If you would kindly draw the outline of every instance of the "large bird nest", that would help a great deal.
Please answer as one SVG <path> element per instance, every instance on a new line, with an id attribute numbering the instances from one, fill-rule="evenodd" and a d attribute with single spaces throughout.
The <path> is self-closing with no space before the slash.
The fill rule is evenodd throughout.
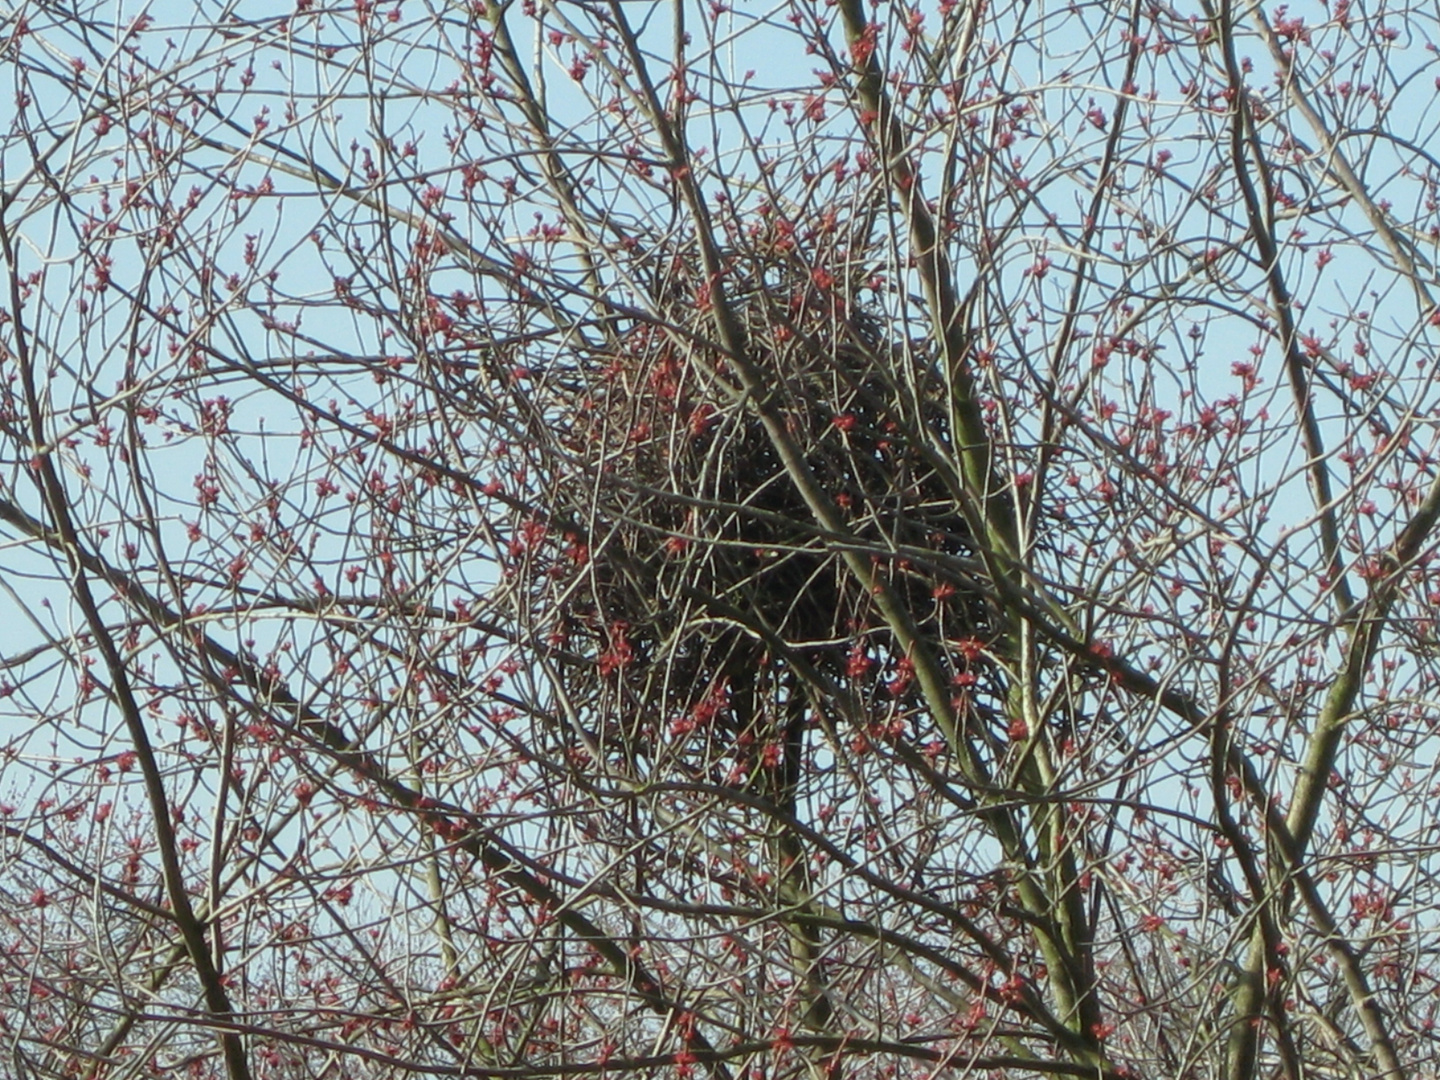
<path id="1" fill-rule="evenodd" d="M 801 698 L 793 680 L 777 691 L 798 657 L 848 693 L 864 698 L 887 680 L 895 695 L 905 694 L 904 663 L 879 631 L 872 589 L 845 564 L 841 539 L 819 528 L 752 400 L 737 390 L 736 368 L 713 342 L 713 317 L 702 304 L 673 304 L 674 324 L 641 323 L 579 361 L 578 391 L 556 420 L 569 462 L 549 483 L 554 504 L 576 523 L 565 551 L 532 577 L 571 657 L 570 692 L 604 702 L 609 717 L 644 743 L 660 725 L 678 726 L 728 710 L 727 694 L 741 684 L 752 698 L 768 687 L 773 724 Z M 823 494 L 839 507 L 852 538 L 920 624 L 949 639 L 987 637 L 987 605 L 973 593 L 957 595 L 915 551 L 964 558 L 971 538 L 940 468 L 949 440 L 948 409 L 924 345 L 887 338 L 884 325 L 845 292 L 806 277 L 778 284 L 736 275 L 728 301 L 743 318 L 749 356 L 772 391 L 764 409 L 786 429 Z"/>

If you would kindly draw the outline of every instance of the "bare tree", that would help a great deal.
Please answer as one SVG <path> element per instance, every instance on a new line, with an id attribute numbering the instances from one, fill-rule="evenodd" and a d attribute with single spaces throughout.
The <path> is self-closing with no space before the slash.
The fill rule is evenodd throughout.
<path id="1" fill-rule="evenodd" d="M 1380 5 L 959 4 L 362 0 L 334 5 L 55 3 L 6 7 L 0 193 L 1 602 L 0 1019 L 6 1074 L 32 1078 L 530 1076 L 1362 1078 L 1418 1075 L 1440 1054 L 1436 569 L 1440 186 L 1434 10 Z"/>

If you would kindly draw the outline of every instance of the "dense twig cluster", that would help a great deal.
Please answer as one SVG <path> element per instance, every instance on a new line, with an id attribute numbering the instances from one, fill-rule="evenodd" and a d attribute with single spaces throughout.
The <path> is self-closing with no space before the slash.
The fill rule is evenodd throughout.
<path id="1" fill-rule="evenodd" d="M 764 660 L 783 666 L 789 658 L 821 668 L 838 682 L 871 665 L 853 660 L 875 647 L 864 640 L 874 624 L 872 597 L 839 560 L 835 538 L 816 526 L 757 414 L 735 386 L 727 359 L 711 342 L 706 310 L 671 303 L 663 321 L 641 323 L 580 360 L 556 412 L 566 452 L 545 482 L 553 514 L 574 523 L 536 581 L 548 596 L 561 598 L 549 611 L 601 678 L 625 667 L 630 709 L 651 718 L 683 716 Z M 968 530 L 951 491 L 924 452 L 949 442 L 938 376 L 927 386 L 901 383 L 904 372 L 934 370 L 924 355 L 896 364 L 893 352 L 925 345 L 884 341 L 880 326 L 852 299 L 803 279 L 780 283 L 757 276 L 730 296 L 746 312 L 750 361 L 773 378 L 776 411 L 803 450 L 807 465 L 847 514 L 852 542 L 889 555 L 876 568 L 929 624 L 948 606 L 947 633 L 967 640 L 987 632 L 985 604 L 979 595 L 942 602 L 926 560 L 947 559 L 951 575 L 969 556 Z"/>

